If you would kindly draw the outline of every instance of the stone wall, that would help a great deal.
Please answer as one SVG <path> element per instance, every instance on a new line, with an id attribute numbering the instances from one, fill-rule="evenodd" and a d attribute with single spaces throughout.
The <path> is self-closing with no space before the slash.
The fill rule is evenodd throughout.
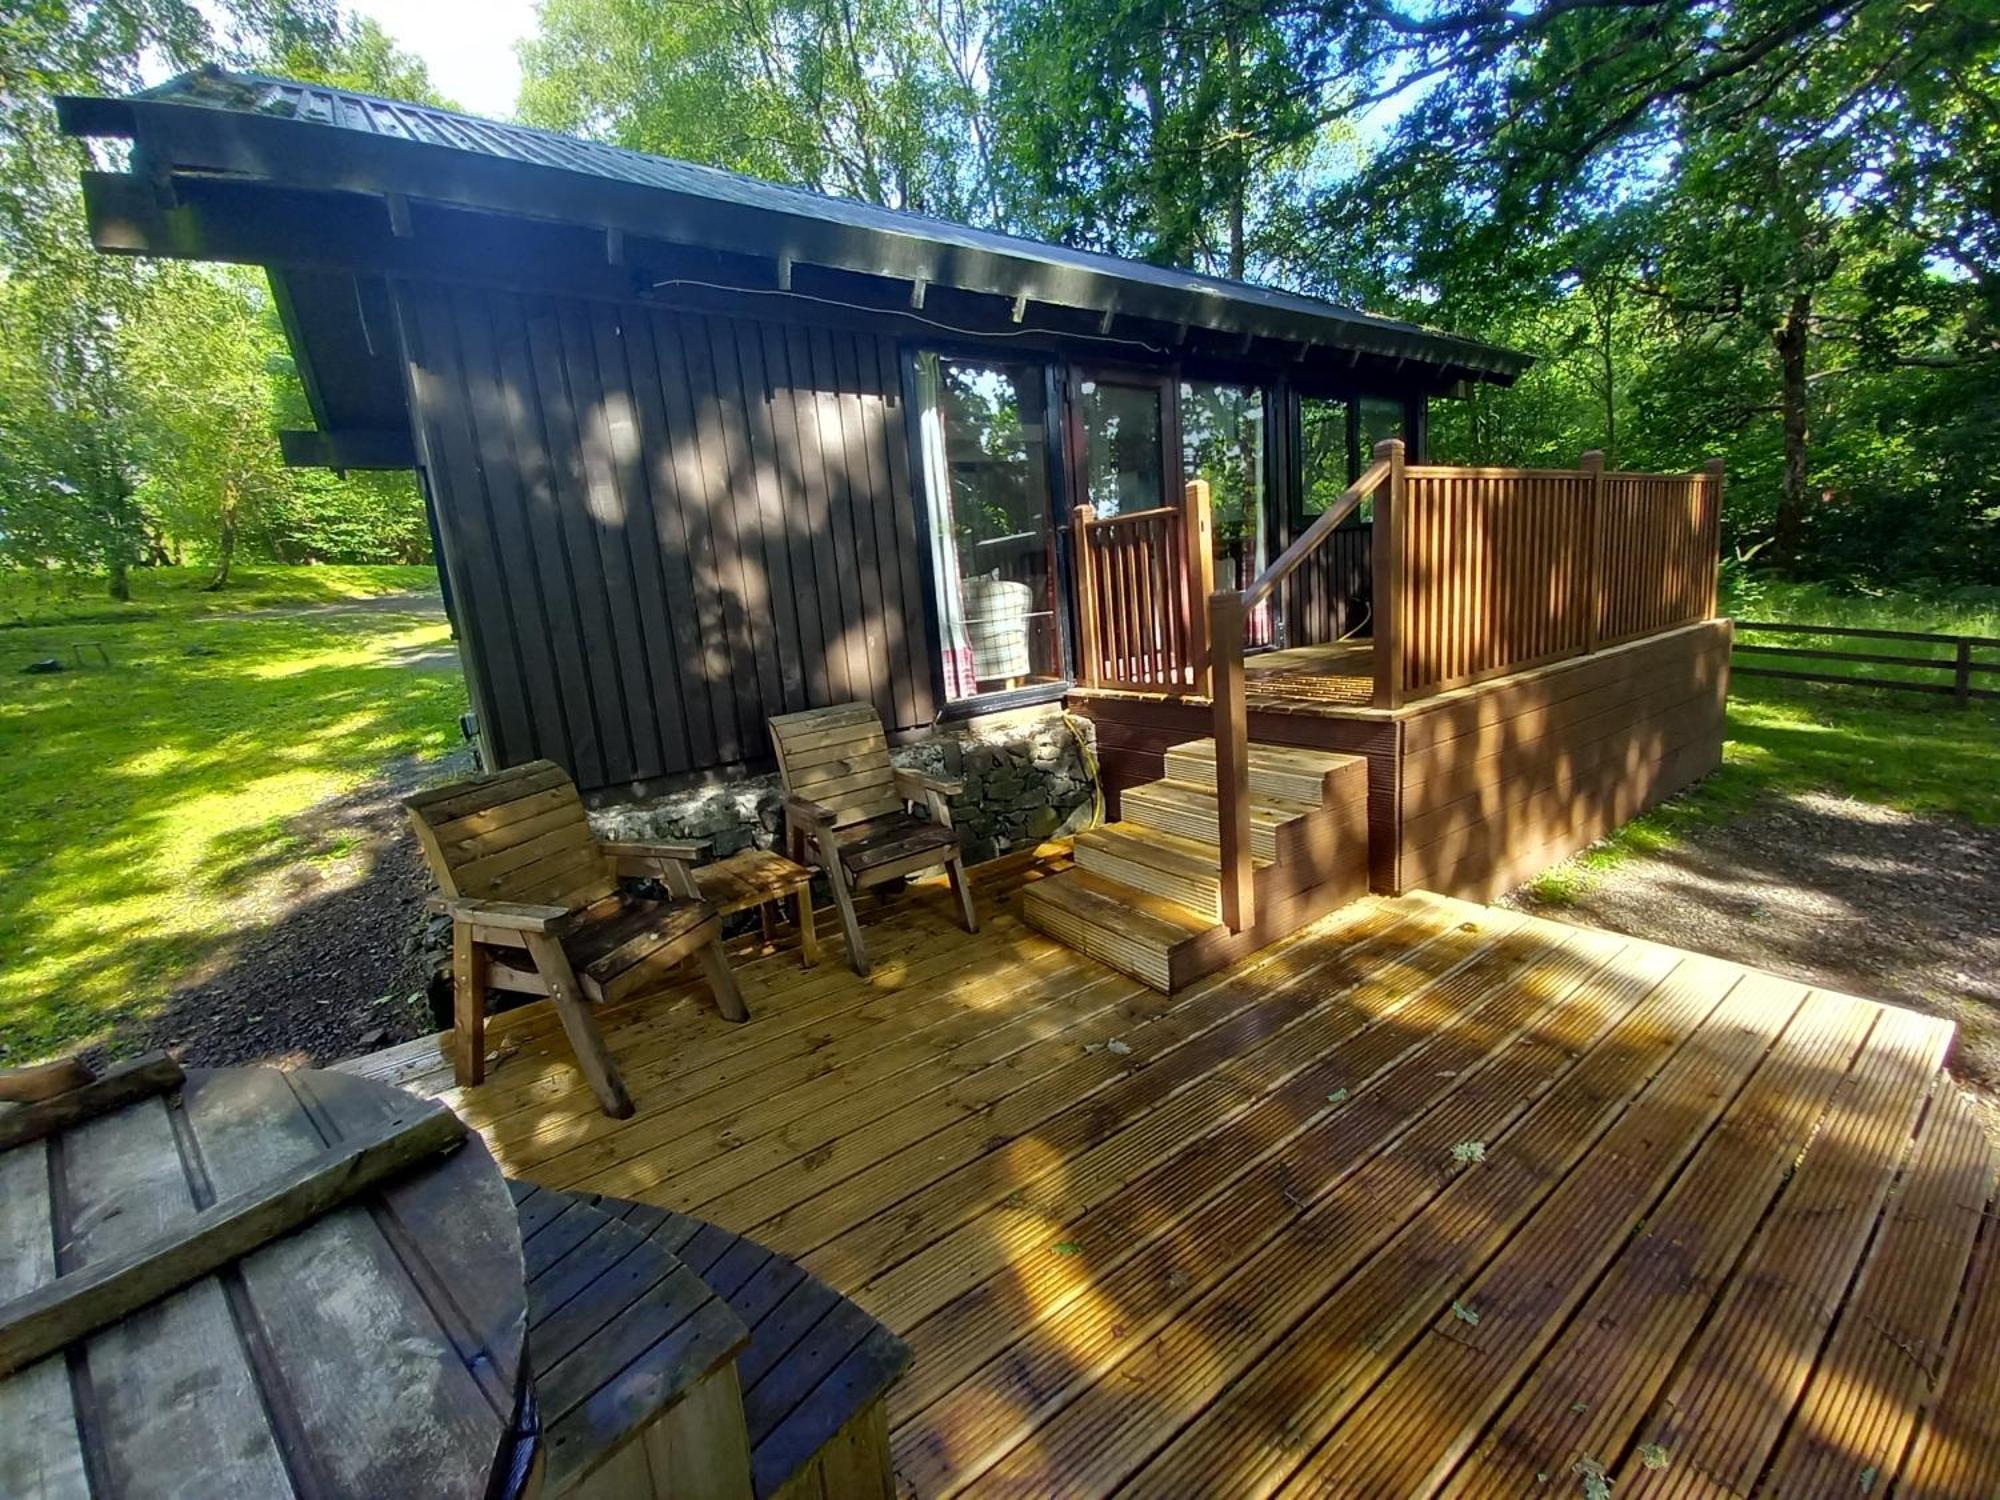
<path id="1" fill-rule="evenodd" d="M 1058 710 L 1012 714 L 940 727 L 925 739 L 891 749 L 893 762 L 964 781 L 964 790 L 951 800 L 954 825 L 963 831 L 968 861 L 976 863 L 1086 826 L 1093 812 L 1094 785 L 1071 724 L 1091 743 L 1095 732 L 1087 720 L 1065 720 Z M 683 839 L 705 842 L 717 859 L 750 846 L 772 848 L 783 840 L 782 796 L 776 773 L 716 787 L 701 788 L 592 811 L 591 820 L 600 836 L 609 839 Z"/>

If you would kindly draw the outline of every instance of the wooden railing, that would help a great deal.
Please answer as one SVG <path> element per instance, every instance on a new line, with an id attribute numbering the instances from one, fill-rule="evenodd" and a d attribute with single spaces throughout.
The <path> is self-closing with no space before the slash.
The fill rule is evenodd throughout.
<path id="1" fill-rule="evenodd" d="M 1719 460 L 1702 473 L 1669 475 L 1605 472 L 1601 454 L 1590 453 L 1575 471 L 1410 466 L 1377 516 L 1376 706 L 1385 707 L 1707 618 L 1713 612 L 1722 480 Z"/>
<path id="2" fill-rule="evenodd" d="M 1207 619 L 1200 603 L 1213 589 L 1212 522 L 1207 483 L 1189 483 L 1182 504 L 1099 518 L 1089 505 L 1078 506 L 1071 516 L 1079 624 L 1078 677 L 1080 685 L 1176 695 L 1206 693 L 1208 673 Z"/>
<path id="3" fill-rule="evenodd" d="M 1378 444 L 1372 465 L 1245 590 L 1216 590 L 1209 595 L 1213 732 L 1215 746 L 1222 917 L 1233 933 L 1254 923 L 1254 867 L 1251 861 L 1248 772 L 1247 709 L 1244 692 L 1245 617 L 1262 603 L 1329 538 L 1369 495 L 1385 489 L 1391 495 L 1401 486 L 1404 468 L 1402 442 Z M 1383 512 L 1378 502 L 1376 534 L 1379 542 Z"/>
<path id="4" fill-rule="evenodd" d="M 1401 441 L 1378 443 L 1370 468 L 1249 587 L 1210 595 L 1209 622 L 1223 917 L 1233 932 L 1254 923 L 1243 658 L 1245 614 L 1266 599 L 1372 494 L 1373 707 L 1394 710 L 1407 701 L 1708 618 L 1714 613 L 1723 476 L 1719 459 L 1696 475 L 1605 473 L 1602 454 L 1587 454 L 1576 471 L 1407 466 Z"/>

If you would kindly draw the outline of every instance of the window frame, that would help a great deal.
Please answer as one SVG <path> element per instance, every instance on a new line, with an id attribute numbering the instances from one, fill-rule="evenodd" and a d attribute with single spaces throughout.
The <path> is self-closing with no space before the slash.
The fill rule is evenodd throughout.
<path id="1" fill-rule="evenodd" d="M 1067 395 L 1061 381 L 1062 357 L 1041 349 L 1004 350 L 980 343 L 945 339 L 908 339 L 901 342 L 898 361 L 904 411 L 904 439 L 910 455 L 911 491 L 910 508 L 920 572 L 925 588 L 923 640 L 936 708 L 934 722 L 961 720 L 1060 700 L 1075 688 L 1074 605 L 1071 510 L 1066 459 Z M 1045 416 L 1041 443 L 1055 573 L 1057 678 L 953 698 L 946 693 L 941 628 L 940 583 L 928 539 L 932 522 L 923 458 L 917 362 L 926 353 L 942 359 L 994 366 L 1011 365 L 1039 367 Z"/>

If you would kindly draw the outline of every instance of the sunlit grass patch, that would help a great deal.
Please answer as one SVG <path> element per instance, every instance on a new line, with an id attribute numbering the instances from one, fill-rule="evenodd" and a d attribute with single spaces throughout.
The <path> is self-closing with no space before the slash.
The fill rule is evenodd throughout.
<path id="1" fill-rule="evenodd" d="M 71 623 L 112 624 L 152 618 L 226 613 L 263 608 L 303 607 L 377 598 L 393 594 L 435 592 L 437 575 L 432 565 L 384 566 L 319 565 L 300 567 L 253 565 L 236 567 L 226 588 L 209 592 L 214 570 L 207 567 L 140 568 L 130 572 L 130 602 L 110 600 L 102 575 L 32 572 L 0 568 L 0 627 Z"/>
<path id="2" fill-rule="evenodd" d="M 457 744 L 465 689 L 453 670 L 411 670 L 411 655 L 450 651 L 443 621 L 424 615 L 362 612 L 294 618 L 184 614 L 89 625 L 88 638 L 103 643 L 113 664 L 24 677 L 18 668 L 39 655 L 64 655 L 69 624 L 0 632 L 0 762 L 8 765 L 8 817 L 0 833 L 0 1044 L 13 1062 L 100 1037 L 121 1017 L 144 1014 L 258 920 L 258 894 L 279 871 L 301 860 L 330 865 L 355 852 L 354 835 L 338 825 L 306 831 L 299 815 L 357 789 L 401 756 L 437 757 Z M 429 570 L 340 570 L 380 575 L 376 594 L 414 587 Z M 334 579 L 340 587 L 367 590 L 370 579 Z"/>

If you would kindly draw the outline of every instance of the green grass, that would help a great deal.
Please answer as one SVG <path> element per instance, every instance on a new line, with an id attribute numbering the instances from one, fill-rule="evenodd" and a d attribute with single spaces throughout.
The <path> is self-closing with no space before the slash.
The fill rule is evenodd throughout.
<path id="1" fill-rule="evenodd" d="M 1822 791 L 1922 814 L 1950 814 L 1983 824 L 2000 823 L 2000 702 L 1978 702 L 1960 711 L 1943 698 L 1878 689 L 1738 677 L 1732 679 L 1723 767 L 1693 789 L 1641 817 L 1529 883 L 1530 894 L 1551 905 L 1573 904 L 1605 874 L 1633 856 L 1670 850 L 1688 830 L 1727 821 L 1773 795 Z M 1980 601 L 1841 595 L 1817 586 L 1766 584 L 1754 598 L 1735 597 L 1724 607 L 1747 616 L 1787 621 L 2000 637 L 2000 607 Z M 1842 641 L 1844 649 L 1896 651 L 1895 645 Z M 2000 688 L 2000 676 L 1982 682 Z"/>
<path id="2" fill-rule="evenodd" d="M 289 865 L 340 858 L 353 837 L 337 829 L 309 832 L 299 815 L 364 784 L 401 756 L 440 756 L 457 742 L 465 689 L 456 671 L 411 670 L 408 659 L 448 646 L 447 627 L 433 615 L 387 611 L 296 617 L 241 617 L 239 608 L 401 592 L 430 570 L 313 568 L 299 579 L 260 569 L 222 612 L 188 608 L 173 580 L 154 579 L 166 608 L 78 633 L 75 623 L 0 631 L 0 763 L 7 764 L 9 792 L 0 838 L 0 1044 L 14 1061 L 100 1038 L 120 1019 L 142 1014 L 260 919 Z M 21 674 L 25 661 L 69 656 L 77 639 L 102 645 L 111 660 L 41 677 Z"/>
<path id="3" fill-rule="evenodd" d="M 0 568 L 0 629 L 69 624 L 106 624 L 257 609 L 299 607 L 360 600 L 407 592 L 435 593 L 438 575 L 430 564 L 402 566 L 321 565 L 305 567 L 254 565 L 236 567 L 227 588 L 209 593 L 212 567 L 141 568 L 130 573 L 131 600 L 123 603 L 108 598 L 102 575 L 28 572 Z"/>

